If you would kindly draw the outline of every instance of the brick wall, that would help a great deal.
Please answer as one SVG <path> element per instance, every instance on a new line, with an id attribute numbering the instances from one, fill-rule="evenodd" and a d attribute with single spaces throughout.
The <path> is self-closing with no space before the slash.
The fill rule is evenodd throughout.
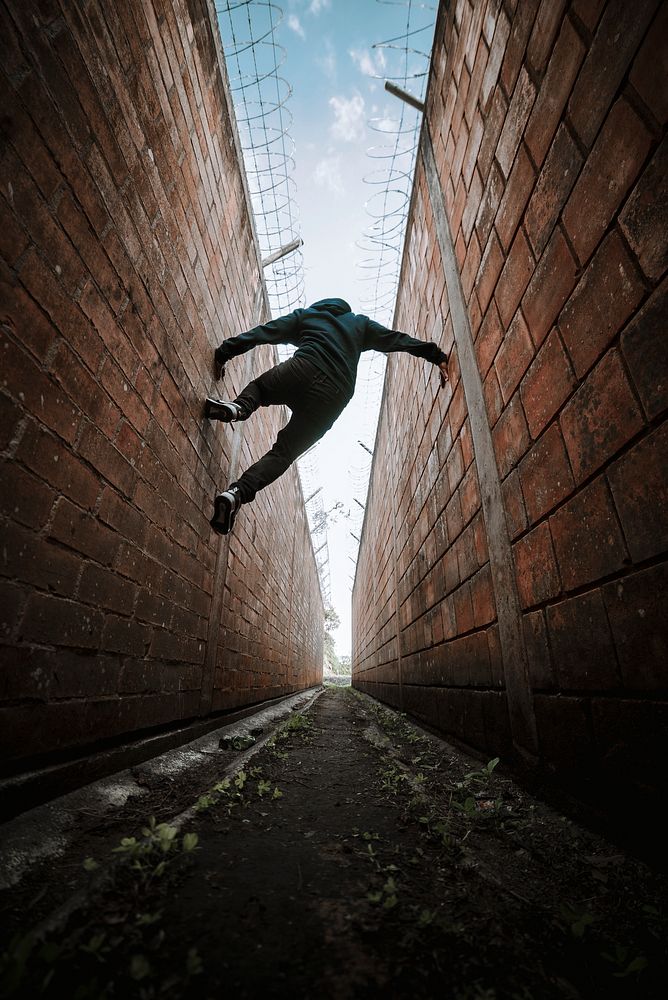
<path id="1" fill-rule="evenodd" d="M 13 761 L 257 701 L 315 684 L 321 673 L 323 613 L 314 557 L 295 469 L 241 512 L 229 543 L 209 529 L 213 494 L 227 484 L 230 461 L 246 464 L 267 449 L 285 415 L 267 410 L 235 429 L 201 421 L 202 398 L 212 389 L 212 346 L 258 320 L 265 298 L 212 5 L 205 0 L 155 0 L 154 4 L 75 4 L 57 1 L 0 3 L 0 78 L 3 96 L 0 157 L 2 374 L 0 381 L 2 452 L 0 591 L 2 638 L 0 731 L 5 755 Z M 265 347 L 229 365 L 228 393 L 276 361 Z"/>
<path id="2" fill-rule="evenodd" d="M 541 761 L 595 794 L 607 776 L 635 789 L 660 780 L 668 719 L 668 633 L 666 612 L 668 343 L 665 330 L 666 206 L 666 71 L 667 6 L 659 3 L 460 0 L 439 13 L 418 166 L 410 211 L 395 327 L 441 343 L 452 356 L 450 389 L 438 394 L 436 373 L 413 358 L 395 355 L 389 364 L 354 594 L 354 684 L 485 751 Z"/>

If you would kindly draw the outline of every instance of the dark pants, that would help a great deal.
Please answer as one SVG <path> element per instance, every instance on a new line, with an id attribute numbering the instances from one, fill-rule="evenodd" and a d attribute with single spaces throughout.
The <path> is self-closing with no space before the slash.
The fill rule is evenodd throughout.
<path id="1" fill-rule="evenodd" d="M 292 416 L 287 425 L 278 433 L 276 441 L 271 450 L 242 474 L 234 485 L 238 486 L 242 502 L 246 503 L 254 499 L 257 492 L 280 477 L 297 458 L 324 435 L 333 424 L 349 401 L 349 395 L 313 364 L 305 359 L 294 357 L 269 370 L 247 385 L 235 401 L 242 409 L 242 419 L 246 419 L 260 406 L 286 404 L 292 411 Z"/>

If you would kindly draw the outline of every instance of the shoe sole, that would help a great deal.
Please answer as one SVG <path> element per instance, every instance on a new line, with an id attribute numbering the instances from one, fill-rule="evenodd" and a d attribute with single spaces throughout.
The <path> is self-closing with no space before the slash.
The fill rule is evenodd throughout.
<path id="1" fill-rule="evenodd" d="M 222 535 L 227 535 L 232 529 L 239 508 L 233 509 L 229 500 L 223 495 L 217 495 L 214 501 L 214 515 L 210 521 L 210 524 L 213 530 Z"/>
<path id="2" fill-rule="evenodd" d="M 206 419 L 210 419 L 217 420 L 221 422 L 235 422 L 235 418 L 226 410 L 219 412 L 215 412 L 220 404 L 216 401 L 207 398 L 205 401 L 204 410 L 204 415 Z"/>

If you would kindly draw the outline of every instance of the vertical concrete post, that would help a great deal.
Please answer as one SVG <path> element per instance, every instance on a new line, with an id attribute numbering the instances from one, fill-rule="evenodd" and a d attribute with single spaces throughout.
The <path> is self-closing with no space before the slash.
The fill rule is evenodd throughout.
<path id="1" fill-rule="evenodd" d="M 517 749 L 533 756 L 537 753 L 537 739 L 535 718 L 522 625 L 521 612 L 509 535 L 501 491 L 501 483 L 483 393 L 482 382 L 475 354 L 471 329 L 443 195 L 428 128 L 425 123 L 421 138 L 421 153 L 424 164 L 431 208 L 441 255 L 463 388 L 469 416 L 484 519 L 487 531 L 490 566 L 494 590 L 512 735 Z"/>
<path id="2" fill-rule="evenodd" d="M 393 561 L 396 631 L 397 653 L 397 675 L 399 691 L 399 707 L 403 712 L 404 706 L 404 700 L 402 666 L 401 635 L 399 584 L 397 530 L 397 502 L 396 488 L 390 489 L 392 507 Z M 394 468 L 394 485 L 398 482 L 397 470 Z M 391 355 L 388 359 L 388 364 L 394 364 Z M 395 454 L 393 451 L 393 460 Z"/>

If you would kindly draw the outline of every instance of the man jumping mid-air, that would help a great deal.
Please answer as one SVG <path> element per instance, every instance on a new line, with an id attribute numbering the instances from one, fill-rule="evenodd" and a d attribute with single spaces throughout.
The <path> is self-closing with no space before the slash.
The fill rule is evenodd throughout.
<path id="1" fill-rule="evenodd" d="M 321 300 L 305 309 L 299 309 L 227 340 L 215 350 L 216 376 L 222 379 L 226 362 L 256 346 L 264 344 L 290 344 L 297 347 L 295 354 L 249 383 L 234 401 L 206 398 L 205 416 L 210 419 L 230 422 L 247 419 L 260 406 L 286 404 L 292 411 L 291 419 L 279 433 L 271 450 L 249 468 L 224 492 L 215 496 L 212 526 L 220 534 L 230 533 L 240 506 L 253 500 L 257 492 L 277 479 L 304 452 L 325 434 L 353 396 L 360 353 L 367 350 L 383 352 L 403 351 L 425 359 L 439 367 L 441 388 L 445 386 L 448 376 L 446 355 L 435 343 L 421 341 L 401 332 L 392 331 L 363 315 L 354 314 L 345 300 L 334 298 Z"/>

